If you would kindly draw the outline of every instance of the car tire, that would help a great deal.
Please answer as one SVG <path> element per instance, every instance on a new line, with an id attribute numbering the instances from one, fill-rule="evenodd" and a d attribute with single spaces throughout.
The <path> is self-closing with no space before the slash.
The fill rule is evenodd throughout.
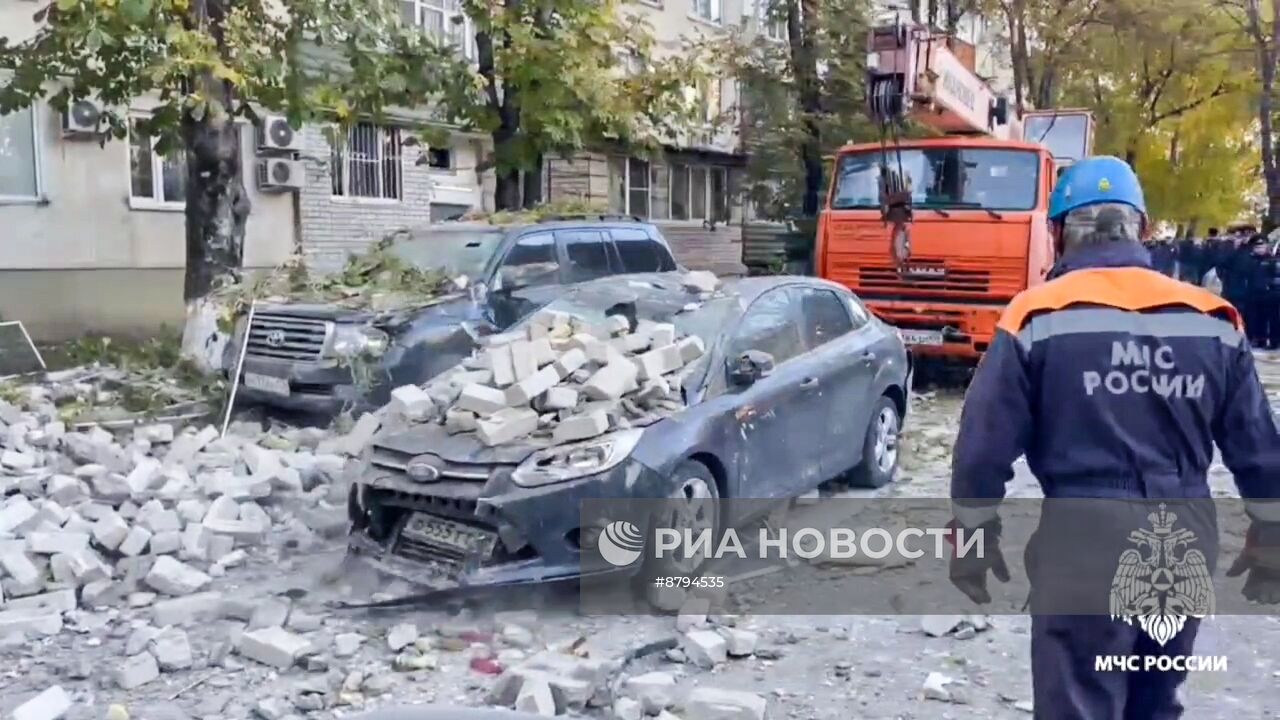
<path id="1" fill-rule="evenodd" d="M 875 404 L 863 443 L 862 462 L 849 473 L 849 486 L 863 488 L 880 488 L 893 481 L 898 469 L 899 449 L 899 436 L 901 429 L 901 414 L 895 402 L 889 396 L 881 396 Z"/>
<path id="2" fill-rule="evenodd" d="M 704 529 L 710 530 L 713 548 L 719 540 L 720 522 L 720 493 L 716 479 L 707 466 L 695 460 L 685 460 L 676 467 L 670 478 L 668 499 L 673 500 L 670 509 L 664 508 L 664 514 L 652 518 L 653 528 L 669 528 L 697 533 Z M 678 608 L 669 607 L 669 596 L 664 597 L 659 588 L 654 586 L 654 579 L 661 577 L 687 577 L 696 575 L 705 563 L 707 559 L 696 557 L 685 559 L 671 555 L 660 558 L 650 556 L 636 579 L 646 587 L 645 597 L 653 605 L 662 610 L 670 611 Z M 652 531 L 648 537 L 655 537 Z"/>

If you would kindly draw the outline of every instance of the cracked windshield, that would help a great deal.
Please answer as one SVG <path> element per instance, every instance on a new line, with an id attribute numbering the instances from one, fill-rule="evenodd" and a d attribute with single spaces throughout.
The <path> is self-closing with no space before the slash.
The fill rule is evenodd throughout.
<path id="1" fill-rule="evenodd" d="M 1266 720 L 1280 709 L 1280 95 L 1280 0 L 501 0 L 0 0 L 0 720 Z"/>

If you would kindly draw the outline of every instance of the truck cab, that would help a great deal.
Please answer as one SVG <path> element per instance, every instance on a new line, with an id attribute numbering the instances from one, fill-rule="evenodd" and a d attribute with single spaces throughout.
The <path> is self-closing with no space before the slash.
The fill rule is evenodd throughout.
<path id="1" fill-rule="evenodd" d="M 1047 220 L 1049 198 L 1062 169 L 1087 155 L 1092 138 L 1092 117 L 1085 111 L 1042 111 L 1023 114 L 1020 140 L 968 135 L 902 141 L 887 149 L 876 143 L 843 147 L 836 157 L 829 194 L 819 225 L 815 264 L 817 275 L 851 287 L 881 319 L 898 326 L 904 339 L 917 355 L 973 362 L 988 348 L 1005 305 L 1020 292 L 1043 281 L 1057 259 Z M 880 163 L 899 169 L 910 181 L 913 213 L 909 256 L 899 265 L 891 252 L 891 226 L 882 219 L 879 196 Z"/>

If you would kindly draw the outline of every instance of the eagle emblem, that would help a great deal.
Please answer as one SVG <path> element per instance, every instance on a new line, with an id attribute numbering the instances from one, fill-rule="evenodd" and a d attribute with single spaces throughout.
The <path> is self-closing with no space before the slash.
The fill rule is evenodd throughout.
<path id="1" fill-rule="evenodd" d="M 1167 511 L 1163 502 L 1156 511 L 1147 516 L 1153 527 L 1136 530 L 1130 533 L 1129 540 L 1139 547 L 1127 549 L 1121 554 L 1117 570 L 1113 578 L 1110 596 L 1110 613 L 1113 619 L 1120 619 L 1131 625 L 1136 620 L 1143 631 L 1160 645 L 1164 645 L 1181 631 L 1188 617 L 1203 618 L 1212 614 L 1214 603 L 1213 587 L 1205 556 L 1201 551 L 1190 547 L 1196 540 L 1196 533 L 1184 528 L 1174 529 L 1177 515 Z"/>
<path id="2" fill-rule="evenodd" d="M 1108 192 L 1111 188 L 1111 184 L 1108 178 L 1103 178 L 1098 182 L 1098 187 L 1099 191 Z"/>

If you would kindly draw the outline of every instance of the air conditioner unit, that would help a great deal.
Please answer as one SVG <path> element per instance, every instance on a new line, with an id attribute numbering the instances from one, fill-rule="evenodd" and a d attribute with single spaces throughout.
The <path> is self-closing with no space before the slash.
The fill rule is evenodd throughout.
<path id="1" fill-rule="evenodd" d="M 267 115 L 257 127 L 257 146 L 260 151 L 300 151 L 302 147 L 302 135 L 290 125 L 287 119 L 281 116 L 275 116 Z"/>
<path id="2" fill-rule="evenodd" d="M 62 115 L 62 129 L 64 136 L 73 137 L 97 137 L 100 133 L 100 123 L 103 110 L 99 104 L 91 100 L 84 99 L 71 102 Z"/>
<path id="3" fill-rule="evenodd" d="M 280 192 L 301 189 L 305 181 L 305 169 L 301 161 L 295 160 L 272 158 L 258 160 L 257 167 L 258 188 L 263 191 L 272 192 Z"/>

